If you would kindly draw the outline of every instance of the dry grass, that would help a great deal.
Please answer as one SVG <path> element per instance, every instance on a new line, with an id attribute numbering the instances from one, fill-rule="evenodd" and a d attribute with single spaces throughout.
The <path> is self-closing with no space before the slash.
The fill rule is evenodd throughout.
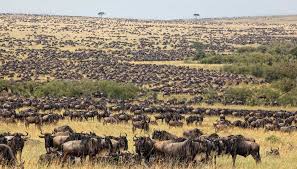
<path id="1" fill-rule="evenodd" d="M 257 130 L 233 128 L 220 132 L 219 135 L 242 134 L 249 137 L 254 137 L 261 146 L 262 163 L 260 165 L 256 165 L 252 157 L 245 158 L 239 157 L 236 163 L 237 168 L 243 169 L 247 168 L 270 169 L 293 169 L 297 164 L 296 158 L 297 154 L 295 150 L 297 142 L 296 138 L 297 134 L 296 133 L 288 134 L 277 132 L 265 132 L 261 129 Z M 96 133 L 99 135 L 119 135 L 122 133 L 127 133 L 129 142 L 129 151 L 134 152 L 134 148 L 132 138 L 134 135 L 131 130 L 131 123 L 127 124 L 109 125 L 105 126 L 101 123 L 97 121 L 79 122 L 65 120 L 60 122 L 56 125 L 50 125 L 42 127 L 44 131 L 49 132 L 53 130 L 53 128 L 62 125 L 67 124 L 74 128 L 77 132 L 84 131 L 91 131 Z M 45 153 L 43 139 L 38 138 L 39 130 L 32 126 L 26 130 L 23 124 L 8 124 L 0 123 L 0 131 L 22 132 L 27 131 L 31 136 L 30 140 L 26 143 L 23 154 L 23 158 L 25 161 L 25 167 L 30 169 L 39 168 L 45 168 L 37 165 L 37 161 L 40 154 Z M 161 129 L 166 130 L 175 134 L 181 136 L 183 131 L 185 130 L 194 128 L 196 126 L 185 126 L 182 128 L 170 128 L 164 124 L 159 124 L 159 126 L 152 126 L 150 133 L 155 129 Z M 207 134 L 210 134 L 214 132 L 212 125 L 217 118 L 218 117 L 206 117 L 203 125 L 198 127 Z M 83 165 L 73 166 L 73 168 L 80 168 L 84 169 L 95 168 L 125 168 L 125 166 L 118 166 L 102 164 L 99 164 L 94 166 L 88 165 Z M 217 167 L 222 168 L 232 168 L 231 157 L 219 157 Z M 266 157 L 265 152 L 271 147 L 279 147 L 280 149 L 281 157 Z M 270 142 L 267 138 L 273 135 L 279 138 L 274 142 Z M 215 168 L 211 165 L 202 165 L 201 168 Z M 152 166 L 155 168 L 161 168 L 166 167 L 161 164 Z M 54 165 L 49 168 L 62 168 L 58 165 Z M 131 168 L 144 168 L 141 166 L 135 166 Z M 145 133 L 136 133 L 139 135 L 143 135 Z M 229 117 L 231 121 L 236 119 Z"/>
<path id="2" fill-rule="evenodd" d="M 198 69 L 215 70 L 221 70 L 221 68 L 225 65 L 221 64 L 200 64 L 195 62 L 179 61 L 134 61 L 129 63 L 136 64 L 146 64 L 163 65 L 179 66 L 193 68 Z"/>

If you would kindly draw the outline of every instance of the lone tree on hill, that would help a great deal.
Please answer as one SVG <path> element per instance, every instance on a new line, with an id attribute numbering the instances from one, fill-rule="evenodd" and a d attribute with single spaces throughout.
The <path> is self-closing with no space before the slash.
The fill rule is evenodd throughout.
<path id="1" fill-rule="evenodd" d="M 196 13 L 192 15 L 197 19 L 197 21 L 200 16 L 200 14 Z"/>
<path id="2" fill-rule="evenodd" d="M 107 14 L 104 12 L 99 12 L 98 15 L 101 19 L 103 16 L 103 15 Z"/>

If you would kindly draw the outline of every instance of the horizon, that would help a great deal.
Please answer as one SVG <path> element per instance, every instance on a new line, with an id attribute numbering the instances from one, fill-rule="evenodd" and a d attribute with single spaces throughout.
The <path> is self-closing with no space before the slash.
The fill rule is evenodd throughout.
<path id="1" fill-rule="evenodd" d="M 183 2 L 180 2 L 176 0 L 164 0 L 160 2 L 153 0 L 146 2 L 139 3 L 139 0 L 129 0 L 122 2 L 116 2 L 116 0 L 102 1 L 89 0 L 88 2 L 84 2 L 77 0 L 65 0 L 61 1 L 55 0 L 43 0 L 41 4 L 39 0 L 9 0 L 11 1 L 0 2 L 0 13 L 5 14 L 18 14 L 45 15 L 68 16 L 74 16 L 97 17 L 97 13 L 101 11 L 106 13 L 105 17 L 110 18 L 126 18 L 133 19 L 156 20 L 165 20 L 192 19 L 194 13 L 199 13 L 201 18 L 223 18 L 246 17 L 269 16 L 278 16 L 297 15 L 297 1 L 285 0 L 262 0 L 259 2 L 255 0 L 246 0 L 238 2 L 237 0 L 228 0 L 216 2 L 216 0 L 212 0 L 205 2 L 201 0 L 187 0 Z"/>

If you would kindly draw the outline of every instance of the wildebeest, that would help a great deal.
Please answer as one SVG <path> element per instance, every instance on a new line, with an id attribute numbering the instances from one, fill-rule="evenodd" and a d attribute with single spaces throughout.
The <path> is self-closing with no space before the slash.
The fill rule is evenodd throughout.
<path id="1" fill-rule="evenodd" d="M 140 159 L 144 159 L 146 163 L 148 163 L 152 154 L 154 153 L 154 144 L 153 140 L 148 137 L 140 137 L 134 136 L 133 138 L 135 149 L 135 151 Z"/>
<path id="2" fill-rule="evenodd" d="M 25 127 L 28 128 L 30 124 L 35 124 L 36 127 L 40 128 L 42 124 L 42 117 L 40 116 L 33 116 L 29 117 L 26 117 L 25 120 Z"/>
<path id="3" fill-rule="evenodd" d="M 194 129 L 190 130 L 188 130 L 183 132 L 183 136 L 187 138 L 197 138 L 201 136 L 202 134 L 203 136 L 203 132 L 197 128 Z"/>
<path id="4" fill-rule="evenodd" d="M 65 163 L 66 161 L 70 156 L 79 157 L 83 160 L 88 156 L 91 159 L 95 157 L 99 150 L 99 144 L 97 139 L 93 138 L 88 138 L 88 139 L 69 141 L 62 144 L 62 154 L 63 158 L 62 159 L 62 163 Z"/>
<path id="5" fill-rule="evenodd" d="M 168 125 L 171 127 L 182 127 L 183 126 L 183 122 L 179 121 L 172 120 L 168 122 Z"/>
<path id="6" fill-rule="evenodd" d="M 159 141 L 172 140 L 177 139 L 178 137 L 166 131 L 162 130 L 155 130 L 152 135 L 152 139 L 159 140 Z"/>
<path id="7" fill-rule="evenodd" d="M 242 155 L 240 156 L 246 157 L 250 155 L 254 158 L 257 163 L 260 162 L 261 162 L 260 151 L 260 146 L 256 142 L 250 141 L 252 139 L 246 139 L 242 136 L 238 135 L 236 136 L 229 136 L 228 145 L 227 144 L 228 149 L 227 149 L 230 154 L 232 157 L 233 162 L 233 166 L 235 166 L 235 162 L 237 154 L 238 155 Z"/>
<path id="8" fill-rule="evenodd" d="M 140 129 L 142 133 L 142 131 L 148 132 L 150 128 L 149 127 L 149 121 L 145 121 L 143 120 L 141 121 L 132 121 L 132 129 L 133 133 L 137 130 L 135 129 Z"/>
<path id="9" fill-rule="evenodd" d="M 195 122 L 196 126 L 198 123 L 201 125 L 203 121 L 203 116 L 199 115 L 192 115 L 188 117 L 187 116 L 186 121 L 187 125 L 192 124 Z"/>
<path id="10" fill-rule="evenodd" d="M 70 126 L 66 125 L 62 126 L 61 126 L 54 129 L 53 134 L 60 132 L 68 132 L 73 133 L 74 131 Z"/>
<path id="11" fill-rule="evenodd" d="M 120 153 L 121 149 L 124 149 L 122 150 L 127 151 L 128 149 L 128 145 L 127 134 L 125 134 L 125 136 L 120 135 L 119 137 L 109 136 L 106 137 L 109 138 L 111 140 L 112 146 L 113 148 L 112 153 Z"/>
<path id="12" fill-rule="evenodd" d="M 7 145 L 11 147 L 12 151 L 15 156 L 18 154 L 19 154 L 19 158 L 21 161 L 22 157 L 22 153 L 24 146 L 25 143 L 29 137 L 28 133 L 26 131 L 26 135 L 25 135 L 21 133 L 7 133 L 5 137 L 7 141 Z"/>
<path id="13" fill-rule="evenodd" d="M 106 117 L 104 118 L 103 119 L 103 125 L 105 125 L 109 123 L 111 124 L 115 124 L 119 122 L 119 120 L 117 118 L 113 117 Z"/>
<path id="14" fill-rule="evenodd" d="M 56 163 L 60 162 L 61 156 L 60 154 L 59 156 L 59 154 L 55 152 L 56 153 L 49 153 L 43 154 L 39 156 L 38 164 L 48 166 L 54 162 L 58 162 Z"/>
<path id="15" fill-rule="evenodd" d="M 5 144 L 0 144 L 0 163 L 4 169 L 7 165 L 8 166 L 14 167 L 18 165 L 17 159 L 16 159 L 15 155 L 14 155 L 12 150 L 11 147 Z M 23 163 L 21 162 L 18 167 L 21 168 L 23 168 Z"/>
<path id="16" fill-rule="evenodd" d="M 205 152 L 205 148 L 201 142 L 195 141 L 191 139 L 187 139 L 181 142 L 176 142 L 172 140 L 162 141 L 158 141 L 154 143 L 154 150 L 157 156 L 159 156 L 162 158 L 168 158 L 179 161 L 180 162 L 187 162 L 185 163 L 193 162 L 197 154 L 201 152 Z"/>

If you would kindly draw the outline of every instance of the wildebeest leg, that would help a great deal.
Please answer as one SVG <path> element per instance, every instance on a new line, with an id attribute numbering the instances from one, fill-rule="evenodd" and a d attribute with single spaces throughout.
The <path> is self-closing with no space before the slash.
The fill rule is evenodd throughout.
<path id="1" fill-rule="evenodd" d="M 62 165 L 63 168 L 64 166 L 64 165 L 68 157 L 68 155 L 66 154 L 64 154 L 61 161 Z"/>
<path id="2" fill-rule="evenodd" d="M 29 128 L 29 123 L 25 122 L 25 127 L 28 128 Z"/>
<path id="3" fill-rule="evenodd" d="M 233 167 L 235 167 L 236 155 L 237 154 L 234 154 L 232 155 Z"/>
<path id="4" fill-rule="evenodd" d="M 260 154 L 259 152 L 256 152 L 251 154 L 254 159 L 256 162 L 257 163 L 259 163 L 261 161 Z"/>
<path id="5" fill-rule="evenodd" d="M 18 151 L 20 152 L 16 152 L 19 153 L 19 158 L 20 162 L 22 162 L 22 158 L 21 160 L 22 156 L 22 150 Z"/>

